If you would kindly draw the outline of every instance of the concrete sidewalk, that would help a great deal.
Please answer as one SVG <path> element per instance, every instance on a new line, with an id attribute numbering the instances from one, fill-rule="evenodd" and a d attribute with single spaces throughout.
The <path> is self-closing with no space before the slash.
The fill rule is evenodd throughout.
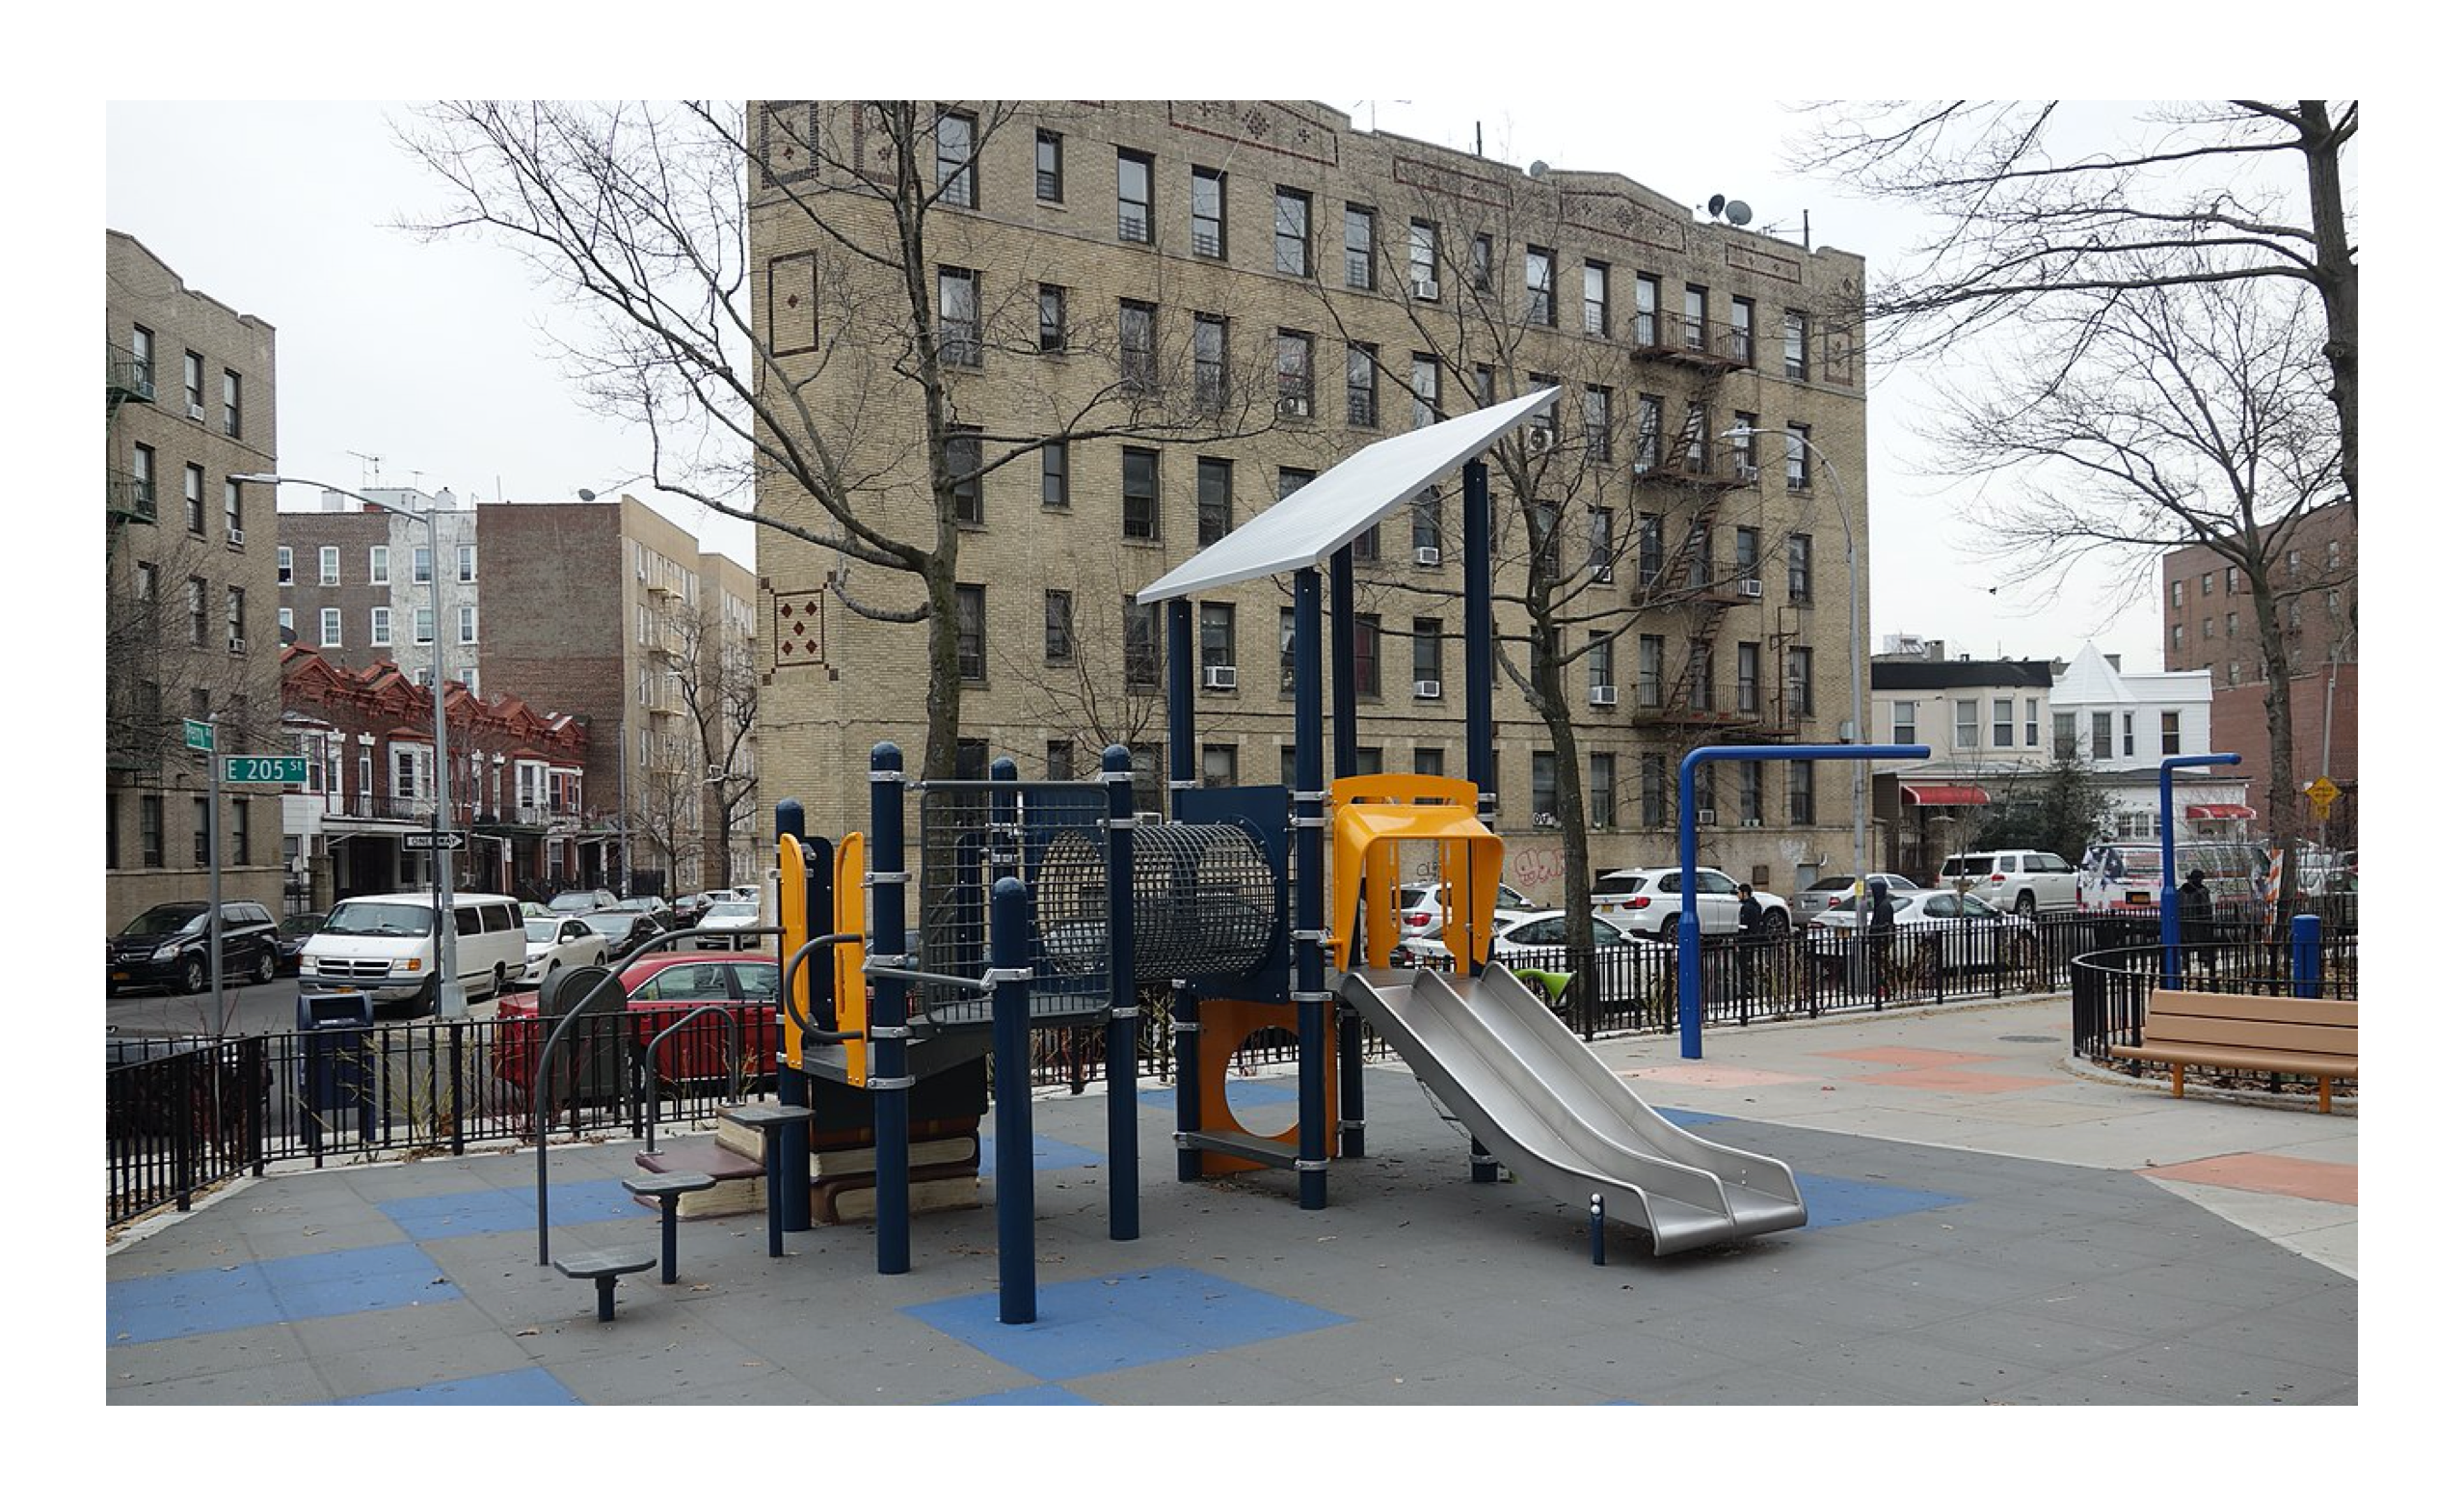
<path id="1" fill-rule="evenodd" d="M 1808 1197 L 1808 1227 L 1739 1245 L 1654 1260 L 1632 1231 L 1613 1228 L 1607 1267 L 1591 1265 L 1585 1214 L 1513 1181 L 1471 1183 L 1464 1139 L 1401 1067 L 1369 1072 L 1368 1156 L 1333 1167 L 1329 1209 L 1302 1213 L 1283 1172 L 1183 1185 L 1173 1179 L 1170 1089 L 1139 1093 L 1140 1238 L 1110 1240 L 1102 1094 L 1036 1102 L 1036 1324 L 999 1324 L 993 1179 L 980 1209 L 919 1216 L 909 1274 L 880 1277 L 869 1224 L 788 1235 L 788 1258 L 769 1260 L 759 1215 L 686 1224 L 679 1285 L 625 1277 L 614 1324 L 594 1322 L 591 1287 L 536 1265 L 531 1153 L 440 1158 L 245 1181 L 119 1244 L 107 1259 L 106 1395 L 111 1402 L 1126 1404 L 1131 1403 L 2348 1403 L 2358 1399 L 2356 1120 L 2349 1106 L 2320 1116 L 2298 1089 L 2274 1104 L 2171 1099 L 2162 1086 L 2079 1071 L 2067 1058 L 2067 1003 L 2041 999 L 1721 1031 L 1690 1063 L 1668 1036 L 1619 1037 L 1595 1047 L 1651 1103 L 1700 1135 L 1788 1161 Z M 551 1151 L 554 1248 L 656 1247 L 656 1220 L 619 1190 L 638 1145 L 625 1142 Z M 1231 1084 L 1234 1106 L 1262 1133 L 1292 1120 L 1292 1079 L 1264 1075 Z"/>

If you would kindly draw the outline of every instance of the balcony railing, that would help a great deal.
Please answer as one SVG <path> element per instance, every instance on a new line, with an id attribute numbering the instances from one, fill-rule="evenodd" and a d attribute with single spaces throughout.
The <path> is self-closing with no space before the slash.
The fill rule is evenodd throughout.
<path id="1" fill-rule="evenodd" d="M 106 490 L 107 511 L 110 516 L 152 520 L 157 515 L 152 484 L 127 472 L 112 471 L 107 472 Z"/>
<path id="2" fill-rule="evenodd" d="M 1718 371 L 1753 365 L 1752 332 L 1725 326 L 1715 335 L 1707 319 L 1665 312 L 1638 311 L 1633 320 L 1633 355 L 1638 359 L 1655 360 Z"/>
<path id="3" fill-rule="evenodd" d="M 112 397 L 151 403 L 155 398 L 154 376 L 150 361 L 141 358 L 132 350 L 107 341 L 107 394 Z"/>

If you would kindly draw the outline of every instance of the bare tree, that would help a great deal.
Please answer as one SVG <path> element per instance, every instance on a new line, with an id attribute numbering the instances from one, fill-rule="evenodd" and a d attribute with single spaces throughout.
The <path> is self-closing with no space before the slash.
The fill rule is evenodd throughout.
<path id="1" fill-rule="evenodd" d="M 2229 100 L 2153 110 L 2142 140 L 2109 145 L 2064 141 L 2072 120 L 2049 101 L 1925 101 L 1820 106 L 1820 124 L 1799 149 L 1799 167 L 1839 177 L 1871 197 L 1910 204 L 1934 216 L 1940 229 L 1913 251 L 1902 273 L 1872 284 L 1867 308 L 1887 344 L 1909 356 L 1942 351 L 2019 314 L 2072 304 L 2093 310 L 2130 291 L 2199 284 L 2303 286 L 2316 296 L 2321 340 L 2310 352 L 2338 420 L 2341 491 L 2358 502 L 2358 263 L 2342 182 L 2344 154 L 2358 133 L 2358 102 Z"/>
<path id="2" fill-rule="evenodd" d="M 1009 140 L 1017 104 L 891 101 L 673 105 L 466 101 L 434 105 L 403 140 L 449 191 L 451 206 L 405 228 L 431 238 L 476 232 L 514 246 L 555 292 L 592 314 L 593 335 L 562 351 L 594 405 L 641 424 L 652 440 L 654 485 L 839 555 L 831 583 L 846 607 L 875 622 L 922 625 L 928 638 L 924 775 L 945 778 L 956 769 L 960 691 L 957 562 L 962 520 L 986 476 L 1055 443 L 1124 438 L 1177 444 L 1256 432 L 1243 383 L 1185 381 L 1158 344 L 1123 350 L 1100 328 L 1069 323 L 1070 349 L 1118 350 L 1121 377 L 1065 396 L 1043 386 L 1033 424 L 978 424 L 963 372 L 1048 347 L 1031 273 L 950 272 L 948 248 L 966 245 L 979 161 Z M 756 242 L 810 253 L 809 281 L 788 289 L 753 253 Z"/>
<path id="3" fill-rule="evenodd" d="M 760 672 L 750 632 L 737 631 L 724 621 L 716 593 L 705 593 L 694 605 L 676 598 L 656 617 L 657 652 L 666 665 L 664 675 L 691 726 L 692 758 L 677 776 L 687 784 L 700 834 L 704 887 L 710 887 L 710 857 L 715 851 L 716 888 L 735 883 L 733 833 L 759 779 L 748 759 L 760 713 Z"/>
<path id="4" fill-rule="evenodd" d="M 2264 677 L 2272 831 L 2300 830 L 2299 791 L 2293 776 L 2287 620 L 2305 597 L 2350 600 L 2350 568 L 2292 570 L 2298 522 L 2342 498 L 2340 427 L 2317 360 L 2319 315 L 2310 302 L 2266 288 L 2210 282 L 2127 288 L 2097 307 L 2033 311 L 2025 320 L 2021 357 L 1997 385 L 1957 395 L 1933 435 L 1958 474 L 1996 480 L 1989 522 L 1999 556 L 2013 576 L 2034 576 L 2043 593 L 2058 593 L 2080 564 L 2109 562 L 2115 550 L 2141 560 L 2192 544 L 2213 551 L 2245 582 Z"/>

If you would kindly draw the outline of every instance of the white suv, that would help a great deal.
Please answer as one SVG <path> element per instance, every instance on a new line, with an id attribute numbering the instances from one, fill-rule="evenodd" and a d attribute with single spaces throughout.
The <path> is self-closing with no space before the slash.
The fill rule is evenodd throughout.
<path id="1" fill-rule="evenodd" d="M 1675 942 L 1683 870 L 1673 868 L 1618 870 L 1604 875 L 1592 887 L 1592 913 L 1632 937 Z M 1789 928 L 1789 906 L 1784 898 L 1757 891 L 1757 916 L 1742 916 L 1737 882 L 1716 868 L 1697 868 L 1696 873 L 1696 911 L 1701 936 L 1733 936 L 1750 925 L 1758 935 L 1785 935 Z"/>
<path id="2" fill-rule="evenodd" d="M 1937 887 L 1974 894 L 2000 910 L 2024 917 L 2045 910 L 2073 910 L 2078 903 L 2078 875 L 2071 863 L 2055 853 L 2022 848 L 1951 854 L 1943 859 Z"/>

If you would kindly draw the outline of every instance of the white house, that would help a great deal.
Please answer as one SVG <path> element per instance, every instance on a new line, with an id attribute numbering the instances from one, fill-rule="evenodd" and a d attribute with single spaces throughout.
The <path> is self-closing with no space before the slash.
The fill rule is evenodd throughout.
<path id="1" fill-rule="evenodd" d="M 2111 802 L 2115 836 L 2124 840 L 2155 840 L 2159 765 L 2172 756 L 2239 751 L 2245 759 L 2263 757 L 2264 749 L 2215 749 L 2210 746 L 2211 682 L 2207 670 L 2124 672 L 2116 656 L 2101 654 L 2092 640 L 2055 675 L 2050 695 L 2053 756 L 2071 751 L 2094 772 Z M 2248 777 L 2228 766 L 2212 769 L 2177 769 L 2174 779 L 2176 839 L 2238 839 L 2250 836 L 2257 813 L 2247 804 Z"/>

